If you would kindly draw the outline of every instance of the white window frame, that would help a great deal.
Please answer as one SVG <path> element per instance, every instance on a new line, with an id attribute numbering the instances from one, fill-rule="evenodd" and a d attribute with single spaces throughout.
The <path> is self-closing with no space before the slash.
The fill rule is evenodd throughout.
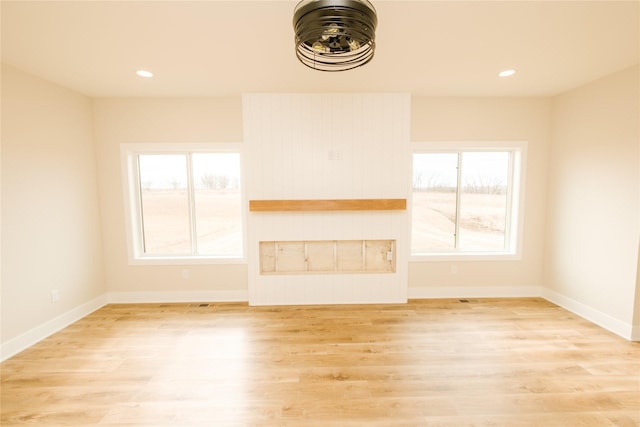
<path id="1" fill-rule="evenodd" d="M 242 144 L 238 143 L 126 143 L 120 145 L 121 157 L 121 164 L 128 257 L 129 265 L 180 265 L 203 264 L 233 264 L 246 263 L 246 234 L 246 195 L 244 183 L 244 178 Z M 137 156 L 141 154 L 182 154 L 199 152 L 208 153 L 238 153 L 240 157 L 241 222 L 242 230 L 242 254 L 237 256 L 187 255 L 171 255 L 161 256 L 144 254 L 142 241 L 140 187 L 137 160 Z"/>
<path id="2" fill-rule="evenodd" d="M 410 199 L 408 204 L 410 211 L 410 261 L 487 261 L 518 260 L 522 259 L 522 244 L 524 228 L 525 196 L 525 183 L 527 159 L 527 141 L 431 141 L 429 142 L 414 142 L 412 153 L 412 169 L 413 167 L 413 155 L 423 153 L 445 153 L 471 151 L 477 152 L 486 151 L 509 151 L 513 153 L 511 198 L 507 200 L 508 210 L 506 214 L 508 219 L 508 229 L 504 231 L 508 240 L 508 247 L 505 251 L 467 252 L 458 250 L 412 254 L 413 224 L 413 192 L 412 183 L 410 183 Z M 413 180 L 413 170 L 411 174 Z"/>

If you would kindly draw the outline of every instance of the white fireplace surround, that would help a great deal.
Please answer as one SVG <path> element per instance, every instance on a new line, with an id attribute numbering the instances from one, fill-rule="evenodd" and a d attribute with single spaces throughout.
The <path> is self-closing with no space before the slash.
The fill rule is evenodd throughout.
<path id="1" fill-rule="evenodd" d="M 410 96 L 406 94 L 248 94 L 243 96 L 244 142 L 248 152 L 261 154 L 244 159 L 247 200 L 380 199 L 409 199 L 411 179 L 410 119 Z M 247 216 L 247 239 L 249 303 L 253 305 L 363 303 L 393 303 L 406 302 L 408 281 L 409 215 L 408 210 L 377 210 L 292 212 L 288 211 L 249 212 Z M 394 271 L 370 272 L 340 272 L 305 274 L 261 274 L 259 243 L 281 241 L 394 241 Z"/>

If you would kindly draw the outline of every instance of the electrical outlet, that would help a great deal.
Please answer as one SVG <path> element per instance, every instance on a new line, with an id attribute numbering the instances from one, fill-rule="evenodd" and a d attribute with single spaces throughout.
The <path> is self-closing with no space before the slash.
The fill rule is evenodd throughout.
<path id="1" fill-rule="evenodd" d="M 50 294 L 52 303 L 58 302 L 60 299 L 60 294 L 59 290 L 52 290 Z"/>
<path id="2" fill-rule="evenodd" d="M 189 270 L 187 269 L 183 269 L 182 272 L 182 278 L 186 280 L 187 279 L 189 279 Z"/>

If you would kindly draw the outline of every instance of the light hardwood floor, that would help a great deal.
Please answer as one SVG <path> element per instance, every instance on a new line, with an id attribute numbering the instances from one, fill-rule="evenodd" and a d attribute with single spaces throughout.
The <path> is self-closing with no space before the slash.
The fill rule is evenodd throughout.
<path id="1" fill-rule="evenodd" d="M 466 302 L 455 300 L 417 300 L 401 305 L 258 307 L 232 303 L 203 305 L 193 304 L 109 305 L 1 364 L 1 425 L 64 426 L 68 425 L 153 426 L 391 426 L 395 427 L 438 426 L 545 426 L 640 426 L 640 343 L 630 343 L 542 299 L 483 299 Z"/>

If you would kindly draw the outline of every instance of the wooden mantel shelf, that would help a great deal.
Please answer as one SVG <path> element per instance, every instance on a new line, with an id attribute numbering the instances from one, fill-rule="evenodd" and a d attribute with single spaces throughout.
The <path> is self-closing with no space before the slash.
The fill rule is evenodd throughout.
<path id="1" fill-rule="evenodd" d="M 355 211 L 378 210 L 406 210 L 406 199 L 333 199 L 323 200 L 316 199 L 312 200 L 249 200 L 249 210 L 252 212 L 271 212 L 314 211 Z"/>

